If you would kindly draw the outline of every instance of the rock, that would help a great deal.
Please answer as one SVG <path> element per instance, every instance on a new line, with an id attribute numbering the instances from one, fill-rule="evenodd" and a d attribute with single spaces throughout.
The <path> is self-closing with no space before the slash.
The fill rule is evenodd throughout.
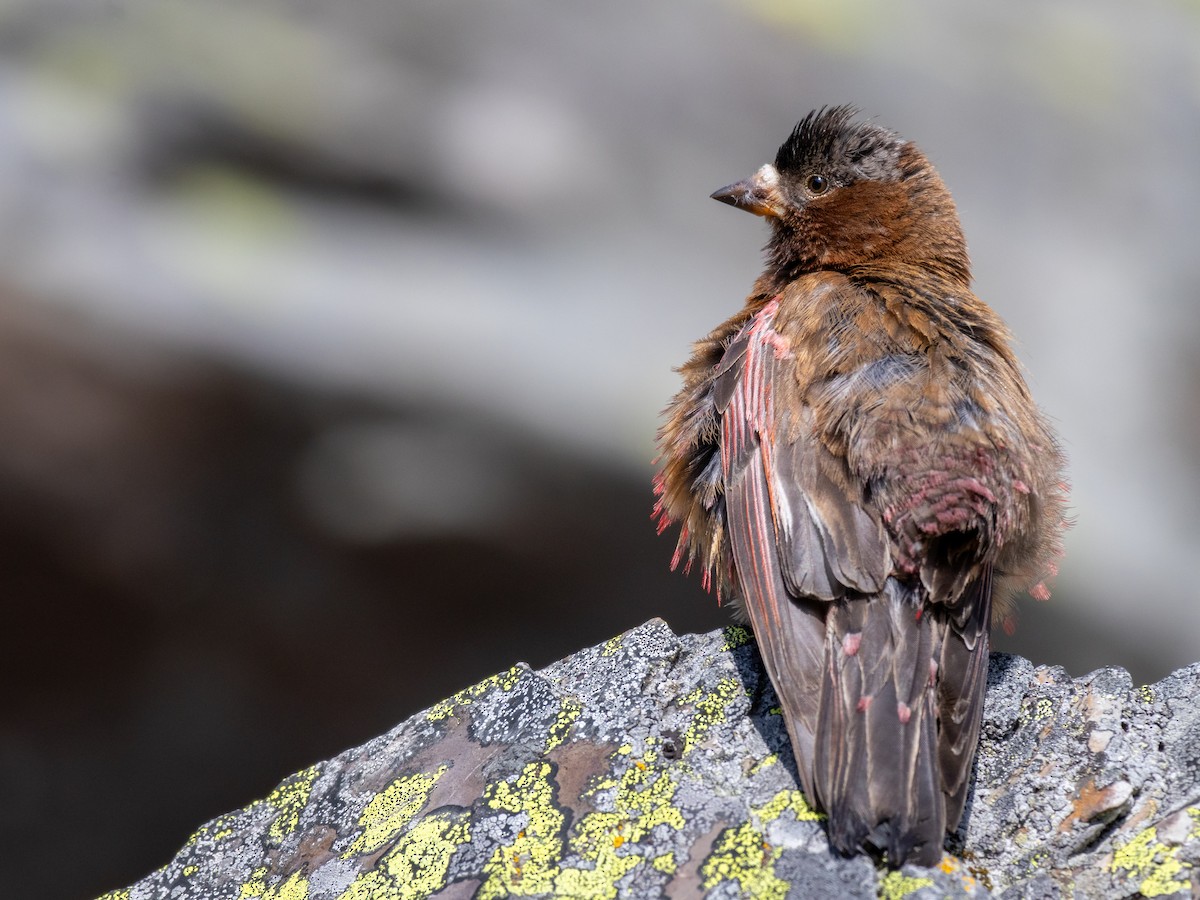
<path id="1" fill-rule="evenodd" d="M 963 823 L 938 867 L 888 870 L 865 857 L 841 858 L 829 853 L 823 821 L 800 792 L 778 705 L 750 634 L 737 626 L 708 634 L 676 636 L 661 619 L 535 672 L 523 663 L 460 692 L 363 745 L 287 778 L 269 797 L 203 825 L 169 864 L 128 889 L 109 893 L 103 900 L 170 898 L 305 900 L 440 897 L 915 897 L 1001 896 L 1011 898 L 1193 895 L 1200 887 L 1200 663 L 1155 684 L 1136 689 L 1125 671 L 1109 667 L 1078 679 L 1010 655 L 993 654 L 976 781 Z"/>

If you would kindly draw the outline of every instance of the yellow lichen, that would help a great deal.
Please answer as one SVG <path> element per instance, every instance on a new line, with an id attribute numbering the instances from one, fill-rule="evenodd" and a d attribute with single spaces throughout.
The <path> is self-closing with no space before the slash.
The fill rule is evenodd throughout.
<path id="1" fill-rule="evenodd" d="M 755 776 L 767 769 L 777 764 L 779 761 L 777 754 L 771 753 L 764 757 L 750 769 L 750 775 Z"/>
<path id="2" fill-rule="evenodd" d="M 238 900 L 307 900 L 309 886 L 308 881 L 301 873 L 295 872 L 272 888 L 267 883 L 269 872 L 268 867 L 260 867 L 252 872 L 247 881 L 242 884 L 238 896 Z"/>
<path id="3" fill-rule="evenodd" d="M 618 636 L 612 638 L 604 643 L 601 653 L 601 657 L 610 657 L 615 655 L 620 648 L 622 643 L 622 636 Z"/>
<path id="4" fill-rule="evenodd" d="M 313 784 L 319 773 L 317 766 L 312 766 L 297 773 L 278 786 L 264 801 L 280 811 L 268 830 L 268 839 L 273 845 L 278 845 L 297 828 L 300 816 L 308 802 Z"/>
<path id="5" fill-rule="evenodd" d="M 606 898 L 610 900 L 618 895 L 617 882 L 636 866 L 645 861 L 643 857 L 633 854 L 619 854 L 613 842 L 606 844 L 600 843 L 590 848 L 587 857 L 594 864 L 592 868 L 574 867 L 563 869 L 558 873 L 554 883 L 554 896 L 568 897 Z"/>
<path id="6" fill-rule="evenodd" d="M 1018 716 L 1019 723 L 1023 726 L 1033 721 L 1041 721 L 1052 716 L 1054 711 L 1053 702 L 1047 698 L 1041 698 L 1034 704 L 1027 700 L 1023 703 Z"/>
<path id="7" fill-rule="evenodd" d="M 582 704 L 574 698 L 565 698 L 562 702 L 558 715 L 548 730 L 545 752 L 549 752 L 564 742 L 569 733 L 571 728 L 582 712 Z"/>
<path id="8" fill-rule="evenodd" d="M 636 760 L 633 766 L 626 770 L 618 787 L 614 802 L 617 812 L 628 815 L 632 819 L 633 829 L 631 840 L 640 841 L 645 834 L 658 825 L 663 824 L 680 831 L 685 824 L 682 814 L 672 803 L 678 786 L 666 771 L 651 770 L 644 760 Z"/>
<path id="9" fill-rule="evenodd" d="M 308 900 L 309 882 L 300 872 L 294 872 L 290 876 L 263 895 L 262 900 Z"/>
<path id="10" fill-rule="evenodd" d="M 216 841 L 224 840 L 232 836 L 233 832 L 232 826 L 240 814 L 239 812 L 230 812 L 222 815 L 201 827 L 191 835 L 184 844 L 185 848 L 193 846 L 206 837 Z"/>
<path id="11" fill-rule="evenodd" d="M 591 812 L 581 818 L 572 830 L 573 834 L 570 841 L 571 850 L 594 863 L 606 849 L 606 843 L 613 849 L 625 844 L 628 839 L 623 832 L 630 824 L 627 816 L 615 811 L 601 810 Z M 620 842 L 615 841 L 619 836 Z"/>
<path id="12" fill-rule="evenodd" d="M 590 792 L 593 796 L 612 790 L 611 811 L 596 811 L 584 816 L 577 825 L 570 843 L 571 850 L 595 865 L 595 869 L 607 871 L 616 879 L 646 857 L 638 855 L 616 855 L 616 850 L 623 846 L 641 844 L 655 827 L 664 825 L 674 830 L 681 830 L 685 824 L 682 811 L 673 804 L 678 785 L 667 772 L 652 765 L 657 759 L 655 754 L 649 753 L 640 758 L 631 760 L 620 776 L 600 779 Z M 622 837 L 620 842 L 604 839 L 612 832 Z"/>
<path id="13" fill-rule="evenodd" d="M 730 677 L 719 680 L 713 692 L 705 694 L 701 688 L 697 688 L 680 699 L 681 704 L 692 704 L 695 708 L 695 714 L 683 737 L 685 755 L 702 741 L 709 729 L 726 718 L 726 708 L 736 694 L 745 690 L 739 679 Z"/>
<path id="14" fill-rule="evenodd" d="M 394 848 L 385 855 L 375 868 L 359 876 L 339 898 L 339 900 L 415 900 L 429 896 L 444 887 L 451 860 L 455 851 L 470 840 L 470 818 L 468 813 L 449 814 L 439 812 L 425 817 L 400 837 Z"/>
<path id="15" fill-rule="evenodd" d="M 1149 685 L 1143 685 L 1136 691 L 1141 702 L 1149 704 L 1154 702 L 1155 696 L 1153 688 Z"/>
<path id="16" fill-rule="evenodd" d="M 1145 897 L 1162 896 L 1190 890 L 1190 881 L 1179 877 L 1187 869 L 1192 868 L 1191 864 L 1177 859 L 1180 846 L 1168 846 L 1157 839 L 1157 829 L 1153 825 L 1143 830 L 1127 843 L 1113 853 L 1110 869 L 1113 873 L 1128 872 L 1128 877 L 1139 880 L 1138 891 Z"/>
<path id="17" fill-rule="evenodd" d="M 219 841 L 226 840 L 234 835 L 234 830 L 232 826 L 233 817 L 231 813 L 228 817 L 221 817 L 214 822 L 211 838 L 215 841 Z"/>
<path id="18" fill-rule="evenodd" d="M 396 779 L 368 803 L 357 822 L 365 830 L 344 853 L 343 858 L 374 852 L 400 834 L 425 805 L 430 791 L 447 769 L 448 765 L 442 765 L 433 773 L 420 773 Z"/>
<path id="19" fill-rule="evenodd" d="M 792 789 L 781 791 L 765 804 L 752 809 L 753 816 L 762 822 L 771 822 L 777 820 L 786 812 L 791 812 L 795 817 L 797 821 L 817 821 L 823 818 L 822 814 L 813 809 L 809 804 L 801 791 Z"/>
<path id="20" fill-rule="evenodd" d="M 654 868 L 667 874 L 674 874 L 677 868 L 674 851 L 671 851 L 651 859 L 651 864 Z"/>
<path id="21" fill-rule="evenodd" d="M 571 831 L 569 851 L 583 860 L 585 865 L 562 868 L 554 880 L 554 891 L 561 896 L 616 897 L 618 881 L 644 862 L 665 873 L 674 873 L 677 863 L 673 853 L 651 855 L 644 843 L 655 829 L 665 827 L 678 831 L 685 827 L 684 811 L 674 802 L 678 784 L 670 769 L 662 768 L 657 750 L 650 749 L 637 756 L 630 744 L 619 746 L 611 757 L 615 773 L 596 780 L 588 794 L 595 797 L 611 792 L 611 798 L 604 801 L 606 807 L 583 816 Z M 712 726 L 723 720 L 729 703 L 743 687 L 736 678 L 719 681 L 715 690 L 707 693 L 699 689 L 682 698 L 682 702 L 694 705 L 696 712 L 683 738 L 684 754 L 696 746 Z M 765 820 L 775 820 L 787 810 L 802 819 L 817 817 L 798 791 L 783 792 L 755 813 Z M 761 879 L 750 879 L 759 888 Z"/>
<path id="22" fill-rule="evenodd" d="M 469 706 L 481 699 L 496 688 L 506 692 L 512 689 L 520 679 L 523 670 L 515 666 L 505 672 L 499 673 L 460 691 L 451 697 L 436 704 L 426 714 L 427 721 L 434 722 L 444 720 L 457 713 L 461 707 Z"/>
<path id="23" fill-rule="evenodd" d="M 713 851 L 701 866 L 700 873 L 703 879 L 703 887 L 707 892 L 723 882 L 734 881 L 738 883 L 742 895 L 762 900 L 784 900 L 791 885 L 774 874 L 774 866 L 782 852 L 781 848 L 770 845 L 758 827 L 752 821 L 723 831 Z"/>
<path id="24" fill-rule="evenodd" d="M 550 779 L 551 765 L 545 761 L 528 763 L 515 779 L 488 785 L 484 793 L 484 801 L 489 808 L 523 817 L 525 824 L 512 841 L 497 848 L 484 866 L 485 881 L 475 896 L 481 900 L 552 892 L 554 878 L 558 873 L 557 865 L 562 856 L 562 840 L 566 818 L 555 802 L 555 791 Z"/>
<path id="25" fill-rule="evenodd" d="M 722 651 L 728 652 L 743 646 L 751 641 L 752 636 L 749 630 L 742 626 L 735 625 L 726 627 L 722 630 L 723 638 Z"/>
<path id="26" fill-rule="evenodd" d="M 930 878 L 906 876 L 898 871 L 891 871 L 878 882 L 878 897 L 882 900 L 899 900 L 925 887 L 932 886 L 935 882 Z"/>
<path id="27" fill-rule="evenodd" d="M 673 804 L 677 785 L 669 773 L 656 765 L 658 758 L 653 750 L 635 757 L 632 745 L 620 746 L 610 757 L 615 773 L 597 780 L 588 792 L 593 797 L 612 792 L 603 802 L 612 808 L 596 810 L 582 817 L 571 831 L 565 847 L 566 816 L 557 806 L 549 763 L 530 763 L 515 780 L 489 785 L 484 794 L 489 807 L 525 817 L 522 829 L 513 840 L 498 848 L 485 866 L 486 879 L 477 896 L 484 898 L 545 893 L 566 897 L 616 898 L 618 882 L 637 866 L 648 863 L 663 873 L 673 873 L 677 864 L 673 852 L 651 856 L 642 844 L 656 827 L 684 828 L 683 812 Z M 562 860 L 567 851 L 583 864 L 563 867 Z"/>
<path id="28" fill-rule="evenodd" d="M 811 821 L 820 819 L 821 815 L 811 808 L 799 790 L 790 789 L 781 791 L 761 806 L 752 807 L 750 821 L 724 831 L 713 852 L 700 868 L 706 891 L 725 881 L 736 881 L 744 895 L 753 897 L 782 898 L 787 894 L 790 885 L 775 874 L 774 867 L 784 848 L 770 844 L 766 835 L 771 824 L 790 812 L 797 821 Z"/>
<path id="29" fill-rule="evenodd" d="M 240 888 L 237 900 L 255 900 L 262 897 L 267 890 L 266 879 L 268 872 L 267 867 L 259 867 L 253 871 Z"/>
<path id="30" fill-rule="evenodd" d="M 130 889 L 115 889 L 100 896 L 97 900 L 130 900 Z"/>

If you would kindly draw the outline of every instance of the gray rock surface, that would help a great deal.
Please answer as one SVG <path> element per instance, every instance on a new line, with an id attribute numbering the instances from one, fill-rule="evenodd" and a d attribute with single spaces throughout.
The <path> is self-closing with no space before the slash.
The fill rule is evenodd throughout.
<path id="1" fill-rule="evenodd" d="M 751 636 L 741 628 L 678 637 L 659 619 L 535 672 L 523 663 L 460 692 L 363 745 L 287 778 L 269 797 L 203 825 L 169 865 L 105 900 L 147 900 L 160 897 L 295 900 L 440 897 L 948 897 L 996 895 L 1007 898 L 1195 896 L 1200 886 L 1200 663 L 1151 686 L 1134 687 L 1126 671 L 1109 667 L 1078 679 L 1011 655 L 993 655 L 976 782 L 964 822 L 939 866 L 888 871 L 864 857 L 845 859 L 830 854 L 822 820 L 799 792 L 782 718 Z"/>

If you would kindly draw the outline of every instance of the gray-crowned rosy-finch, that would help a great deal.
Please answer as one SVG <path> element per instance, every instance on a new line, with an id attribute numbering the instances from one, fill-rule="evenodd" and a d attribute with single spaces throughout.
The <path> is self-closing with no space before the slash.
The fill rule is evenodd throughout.
<path id="1" fill-rule="evenodd" d="M 676 561 L 697 562 L 719 592 L 742 603 L 784 712 L 805 794 L 828 812 L 831 844 L 843 853 L 873 848 L 893 864 L 938 862 L 946 835 L 961 819 L 983 709 L 991 619 L 1007 617 L 1014 593 L 1025 589 L 1041 600 L 1061 550 L 1065 497 L 1062 454 L 1022 377 L 1005 325 L 972 291 L 965 242 L 951 195 L 921 150 L 889 130 L 856 120 L 855 110 L 841 106 L 805 116 L 769 164 L 712 197 L 768 219 L 767 263 L 740 311 L 696 345 L 659 436 L 662 468 L 655 481 L 660 528 L 681 525 Z"/>

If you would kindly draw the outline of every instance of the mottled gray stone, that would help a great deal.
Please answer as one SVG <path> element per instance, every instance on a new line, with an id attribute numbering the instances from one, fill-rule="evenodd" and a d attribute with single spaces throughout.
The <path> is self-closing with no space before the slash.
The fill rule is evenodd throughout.
<path id="1" fill-rule="evenodd" d="M 536 672 L 521 664 L 414 716 L 387 734 L 288 778 L 271 796 L 204 825 L 171 863 L 114 897 L 301 900 L 539 896 L 588 897 L 969 897 L 994 893 L 1005 898 L 1191 896 L 1196 889 L 1199 857 L 1200 664 L 1179 671 L 1157 685 L 1135 688 L 1126 672 L 1111 667 L 1077 679 L 1005 654 L 993 656 L 975 782 L 964 820 L 939 867 L 891 871 L 864 857 L 846 859 L 830 854 L 822 821 L 803 800 L 776 699 L 751 638 L 740 628 L 679 637 L 657 620 Z"/>

